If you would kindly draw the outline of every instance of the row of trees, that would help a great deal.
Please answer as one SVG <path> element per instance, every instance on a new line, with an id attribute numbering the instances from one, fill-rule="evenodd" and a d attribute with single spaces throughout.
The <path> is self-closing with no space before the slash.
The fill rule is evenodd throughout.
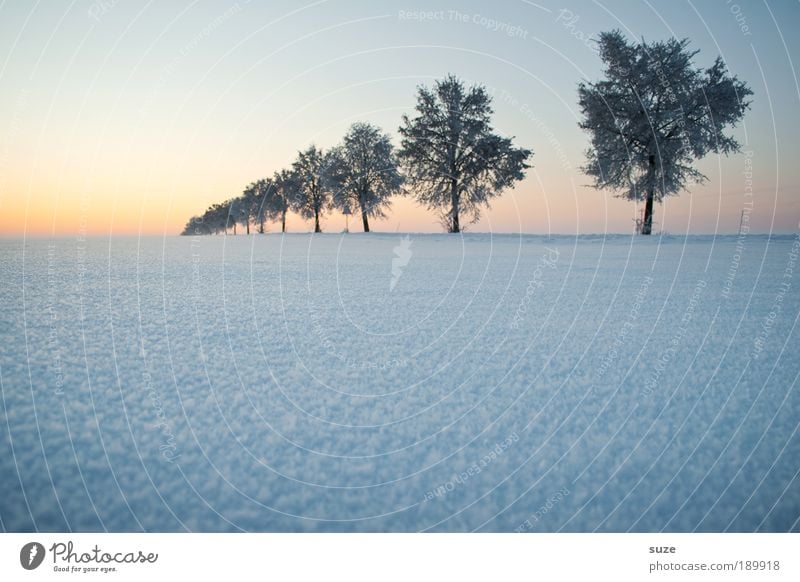
<path id="1" fill-rule="evenodd" d="M 249 235 L 251 224 L 263 233 L 265 222 L 276 220 L 285 233 L 287 212 L 293 211 L 314 222 L 314 232 L 321 232 L 321 218 L 334 208 L 347 215 L 359 213 L 365 233 L 369 231 L 369 219 L 385 217 L 393 196 L 412 194 L 418 203 L 436 212 L 447 232 L 462 232 L 465 221 L 476 221 L 490 200 L 524 178 L 532 151 L 514 146 L 511 139 L 496 135 L 491 125 L 491 99 L 484 86 L 467 87 L 453 75 L 435 83 L 434 88 L 418 87 L 415 115 L 402 117 L 400 147 L 396 152 L 387 133 L 372 125 L 360 122 L 352 125 L 339 145 L 325 152 L 314 145 L 300 152 L 291 167 L 248 185 L 240 196 L 212 206 L 201 216 L 190 219 L 183 234 L 226 233 L 240 225 Z M 711 152 L 727 154 L 741 150 L 737 141 L 723 132 L 740 121 L 749 105 L 750 87 L 729 74 L 719 57 L 708 70 L 695 69 L 691 61 L 698 51 L 689 51 L 687 39 L 653 43 L 628 43 L 618 30 L 599 35 L 599 54 L 605 65 L 603 81 L 579 84 L 579 105 L 584 118 L 579 125 L 591 135 L 584 172 L 593 178 L 594 188 L 613 190 L 619 196 L 644 203 L 644 213 L 638 227 L 642 234 L 652 233 L 653 204 L 686 188 L 688 183 L 707 180 L 691 163 Z"/>
<path id="2" fill-rule="evenodd" d="M 430 89 L 421 86 L 418 93 L 417 116 L 404 116 L 400 132 L 402 139 L 399 151 L 395 151 L 388 134 L 368 123 L 358 122 L 352 125 L 339 145 L 325 152 L 314 145 L 299 153 L 291 167 L 248 185 L 240 196 L 212 206 L 201 217 L 193 217 L 185 227 L 184 234 L 224 233 L 241 225 L 249 235 L 251 225 L 256 225 L 263 234 L 265 221 L 279 220 L 284 233 L 287 212 L 292 211 L 314 222 L 314 232 L 321 232 L 321 218 L 334 208 L 347 215 L 359 213 L 364 232 L 370 232 L 369 219 L 385 217 L 393 196 L 412 193 L 418 202 L 439 213 L 441 222 L 449 232 L 461 232 L 464 218 L 475 222 L 489 200 L 523 177 L 531 151 L 513 146 L 512 140 L 495 134 L 491 126 L 491 99 L 483 86 L 467 88 L 455 76 L 448 76 Z"/>
<path id="3" fill-rule="evenodd" d="M 369 232 L 369 218 L 383 217 L 392 196 L 400 193 L 403 180 L 397 169 L 397 161 L 388 135 L 370 124 L 356 123 L 350 127 L 341 145 L 325 152 L 314 145 L 299 153 L 291 168 L 275 172 L 272 177 L 261 179 L 248 185 L 240 196 L 209 207 L 202 216 L 192 218 L 184 229 L 184 234 L 211 234 L 226 233 L 232 229 L 235 235 L 239 224 L 249 235 L 251 224 L 264 233 L 266 221 L 280 222 L 282 232 L 286 231 L 286 215 L 293 210 L 304 218 L 314 220 L 314 232 L 321 232 L 321 218 L 329 210 L 338 209 L 346 214 L 360 213 L 365 232 Z"/>

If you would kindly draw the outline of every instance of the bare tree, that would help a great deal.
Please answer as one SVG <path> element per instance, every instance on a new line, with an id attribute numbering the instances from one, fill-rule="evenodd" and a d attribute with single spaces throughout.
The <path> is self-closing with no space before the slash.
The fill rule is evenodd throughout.
<path id="1" fill-rule="evenodd" d="M 295 210 L 304 218 L 314 220 L 314 233 L 321 233 L 320 217 L 332 206 L 331 195 L 326 183 L 326 167 L 329 160 L 323 151 L 312 144 L 307 150 L 298 153 L 298 157 L 293 166 L 293 172 L 296 182 L 296 194 L 293 200 Z"/>
<path id="2" fill-rule="evenodd" d="M 403 179 L 399 172 L 390 137 L 375 126 L 360 121 L 351 126 L 344 138 L 342 144 L 331 151 L 326 177 L 333 192 L 333 201 L 335 206 L 345 213 L 351 213 L 355 209 L 360 211 L 364 232 L 370 232 L 369 217 L 383 218 L 391 203 L 391 197 L 400 192 Z"/>
<path id="3" fill-rule="evenodd" d="M 435 84 L 434 88 L 419 87 L 416 106 L 417 116 L 413 118 L 404 115 L 400 132 L 402 139 L 399 155 L 408 181 L 416 196 L 417 201 L 431 209 L 441 211 L 449 232 L 456 233 L 462 230 L 461 217 L 466 214 L 473 221 L 479 220 L 481 208 L 488 207 L 491 199 L 524 177 L 525 170 L 530 167 L 526 162 L 532 154 L 530 150 L 512 147 L 512 140 L 495 134 L 491 125 L 491 99 L 483 86 L 476 86 L 466 89 L 460 80 L 451 75 Z"/>
<path id="4" fill-rule="evenodd" d="M 741 120 L 750 103 L 747 99 L 753 91 L 735 76 L 729 76 L 723 61 L 718 57 L 710 68 L 702 70 L 693 67 L 692 60 L 698 51 L 688 51 L 688 40 L 670 40 L 653 43 L 628 43 L 619 31 L 602 33 L 599 39 L 600 56 L 605 65 L 605 79 L 595 83 L 580 83 L 579 102 L 584 118 L 579 126 L 591 134 L 591 145 L 584 171 L 594 178 L 594 186 L 599 189 L 610 188 L 626 199 L 646 201 L 640 234 L 652 234 L 653 203 L 685 189 L 688 181 L 701 182 L 707 178 L 691 164 L 711 152 L 727 154 L 740 151 L 739 142 L 722 131 Z"/>

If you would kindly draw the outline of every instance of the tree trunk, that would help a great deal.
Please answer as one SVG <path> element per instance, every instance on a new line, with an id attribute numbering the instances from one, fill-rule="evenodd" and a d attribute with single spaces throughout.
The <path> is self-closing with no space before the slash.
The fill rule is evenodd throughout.
<path id="1" fill-rule="evenodd" d="M 653 207 L 654 195 L 651 188 L 647 193 L 643 224 L 642 222 L 641 233 L 643 235 L 651 235 L 652 231 Z"/>
<path id="2" fill-rule="evenodd" d="M 365 208 L 362 205 L 361 214 L 364 232 L 370 232 L 367 213 Z"/>
<path id="3" fill-rule="evenodd" d="M 648 187 L 646 195 L 645 211 L 641 229 L 641 235 L 651 235 L 652 231 L 653 206 L 654 196 L 655 167 L 656 163 L 654 155 L 650 155 L 648 160 L 649 164 L 648 174 L 649 173 Z"/>
<path id="4" fill-rule="evenodd" d="M 282 215 L 281 232 L 284 233 L 286 232 L 286 213 L 285 211 L 281 213 L 283 214 Z"/>
<path id="5" fill-rule="evenodd" d="M 319 220 L 319 211 L 315 209 L 315 228 L 314 232 L 317 233 L 322 233 Z"/>
<path id="6" fill-rule="evenodd" d="M 456 180 L 451 180 L 451 224 L 450 233 L 460 233 L 459 210 L 458 185 Z"/>
<path id="7" fill-rule="evenodd" d="M 233 232 L 234 236 L 237 235 L 236 223 L 234 221 L 233 228 Z"/>
<path id="8" fill-rule="evenodd" d="M 259 232 L 260 234 L 264 234 L 264 219 L 263 215 L 260 219 Z"/>
<path id="9" fill-rule="evenodd" d="M 246 224 L 246 234 L 249 235 L 250 235 L 250 226 L 249 219 Z"/>

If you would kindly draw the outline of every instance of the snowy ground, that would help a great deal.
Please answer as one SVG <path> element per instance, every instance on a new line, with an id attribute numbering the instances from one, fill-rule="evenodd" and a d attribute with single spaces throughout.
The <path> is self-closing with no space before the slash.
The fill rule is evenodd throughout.
<path id="1" fill-rule="evenodd" d="M 529 531 L 739 531 L 800 529 L 800 403 L 797 317 L 800 312 L 798 241 L 793 237 L 554 237 L 499 235 L 398 235 L 277 235 L 149 239 L 0 241 L 0 377 L 2 381 L 0 516 L 4 530 Z"/>

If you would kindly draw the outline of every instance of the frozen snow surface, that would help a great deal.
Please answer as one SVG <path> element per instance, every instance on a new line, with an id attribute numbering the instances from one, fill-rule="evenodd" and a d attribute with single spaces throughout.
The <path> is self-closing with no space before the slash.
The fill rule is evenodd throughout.
<path id="1" fill-rule="evenodd" d="M 797 317 L 800 310 L 799 240 L 793 236 L 619 236 L 545 237 L 477 234 L 322 234 L 0 241 L 0 525 L 6 531 L 787 531 L 800 529 L 800 409 Z"/>

